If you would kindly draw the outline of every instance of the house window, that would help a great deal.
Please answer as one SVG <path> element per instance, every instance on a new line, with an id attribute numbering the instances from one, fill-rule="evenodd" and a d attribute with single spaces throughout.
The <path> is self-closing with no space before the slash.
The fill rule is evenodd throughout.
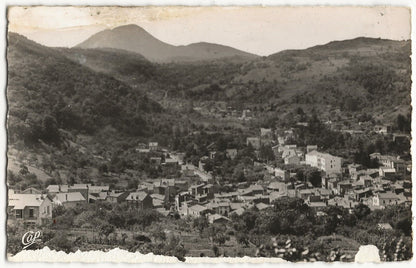
<path id="1" fill-rule="evenodd" d="M 50 214 L 50 206 L 47 206 L 47 214 Z"/>
<path id="2" fill-rule="evenodd" d="M 16 218 L 22 218 L 22 210 L 16 210 Z"/>
<path id="3" fill-rule="evenodd" d="M 34 209 L 29 209 L 29 218 L 33 218 L 34 216 Z"/>

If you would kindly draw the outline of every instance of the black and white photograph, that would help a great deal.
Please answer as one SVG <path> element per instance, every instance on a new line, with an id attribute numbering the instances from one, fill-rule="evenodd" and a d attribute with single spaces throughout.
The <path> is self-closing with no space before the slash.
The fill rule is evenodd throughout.
<path id="1" fill-rule="evenodd" d="M 368 254 L 371 262 L 404 262 L 413 259 L 412 219 L 411 92 L 411 8 L 403 6 L 33 6 L 7 6 L 7 45 L 5 55 L 7 62 L 7 162 L 6 175 L 7 195 L 6 252 L 9 261 L 26 261 L 28 254 L 98 252 L 122 252 L 126 258 L 132 254 L 151 254 L 183 262 L 224 258 L 276 259 L 289 262 L 356 262 L 359 255 Z"/>

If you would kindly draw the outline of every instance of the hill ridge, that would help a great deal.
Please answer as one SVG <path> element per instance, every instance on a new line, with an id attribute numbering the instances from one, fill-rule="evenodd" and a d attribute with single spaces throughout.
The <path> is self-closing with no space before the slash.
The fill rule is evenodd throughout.
<path id="1" fill-rule="evenodd" d="M 121 49 L 140 54 L 149 60 L 155 62 L 172 62 L 176 61 L 183 62 L 188 62 L 206 60 L 213 60 L 223 58 L 231 58 L 237 56 L 244 60 L 251 60 L 260 56 L 250 53 L 228 46 L 206 42 L 199 42 L 186 45 L 175 46 L 162 41 L 156 38 L 139 25 L 129 24 L 106 30 L 96 33 L 86 40 L 75 46 L 75 48 L 112 48 Z"/>

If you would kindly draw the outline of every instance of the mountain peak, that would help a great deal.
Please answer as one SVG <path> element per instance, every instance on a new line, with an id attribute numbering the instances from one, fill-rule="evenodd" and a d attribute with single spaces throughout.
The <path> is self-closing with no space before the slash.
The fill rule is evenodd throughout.
<path id="1" fill-rule="evenodd" d="M 222 58 L 231 58 L 236 56 L 242 59 L 252 59 L 258 56 L 229 47 L 221 45 L 202 42 L 185 46 L 176 46 L 165 43 L 154 37 L 140 26 L 132 24 L 119 26 L 110 30 L 105 30 L 94 35 L 82 43 L 76 46 L 82 48 L 107 48 L 120 49 L 141 54 L 150 61 L 159 62 L 170 62 L 174 61 L 187 62 L 206 60 L 214 60 Z"/>
<path id="2" fill-rule="evenodd" d="M 148 32 L 141 27 L 135 24 L 126 24 L 128 25 L 124 25 L 113 28 L 112 31 L 129 31 L 146 32 L 146 33 Z"/>

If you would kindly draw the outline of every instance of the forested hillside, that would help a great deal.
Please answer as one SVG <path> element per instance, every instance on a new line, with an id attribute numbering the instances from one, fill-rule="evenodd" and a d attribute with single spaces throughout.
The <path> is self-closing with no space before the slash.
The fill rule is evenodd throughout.
<path id="1" fill-rule="evenodd" d="M 266 57 L 254 59 L 245 63 L 228 60 L 215 60 L 193 63 L 153 64 L 144 60 L 137 54 L 118 51 L 70 49 L 64 52 L 71 59 L 86 59 L 84 65 L 111 75 L 135 88 L 141 88 L 156 100 L 168 99 L 180 105 L 192 101 L 196 105 L 202 105 L 206 102 L 226 102 L 229 106 L 242 109 L 246 107 L 263 114 L 278 114 L 283 117 L 287 112 L 300 107 L 306 112 L 317 111 L 325 119 L 330 118 L 336 109 L 358 116 L 372 113 L 376 120 L 391 122 L 400 114 L 409 114 L 410 100 L 410 41 L 397 41 L 367 38 L 358 38 L 353 40 L 337 41 L 303 50 L 293 50 L 283 51 Z M 136 57 L 141 59 L 133 62 Z"/>
<path id="2" fill-rule="evenodd" d="M 92 134 L 108 126 L 118 129 L 122 135 L 146 135 L 151 124 L 148 114 L 159 114 L 162 110 L 159 104 L 147 98 L 146 93 L 136 88 L 134 89 L 128 85 L 102 73 L 95 72 L 88 68 L 69 60 L 56 50 L 44 47 L 16 34 L 10 33 L 8 51 L 8 89 L 7 94 L 9 106 L 9 142 L 22 141 L 30 147 L 40 139 L 47 143 L 59 144 L 61 136 L 58 129 L 80 132 L 86 134 Z"/>

